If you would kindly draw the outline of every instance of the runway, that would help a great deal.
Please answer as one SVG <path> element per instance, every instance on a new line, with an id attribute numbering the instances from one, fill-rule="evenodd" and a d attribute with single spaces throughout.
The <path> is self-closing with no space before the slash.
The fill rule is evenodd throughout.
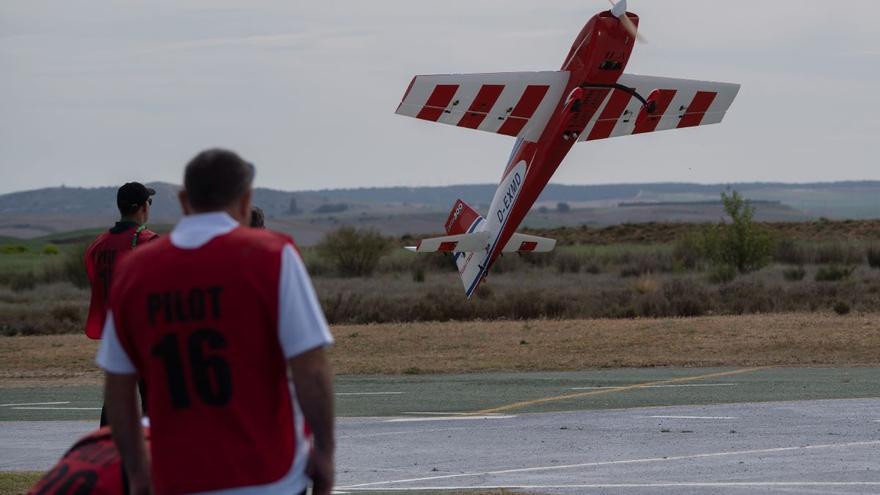
<path id="1" fill-rule="evenodd" d="M 621 493 L 626 494 L 737 493 L 814 493 L 871 494 L 880 492 L 880 399 L 855 399 L 700 406 L 686 406 L 504 415 L 495 419 L 433 416 L 398 418 L 344 418 L 339 421 L 338 487 L 340 491 L 418 491 L 488 488 L 507 488 L 538 493 Z"/>
<path id="2" fill-rule="evenodd" d="M 880 374 L 876 368 L 745 368 L 695 369 L 592 370 L 583 372 L 337 377 L 337 490 L 349 493 L 469 493 L 471 489 L 498 488 L 534 494 L 679 494 L 804 493 L 857 494 L 880 493 Z M 63 389 L 0 389 L 0 472 L 48 470 L 76 439 L 96 427 L 101 400 L 99 387 L 71 387 Z"/>

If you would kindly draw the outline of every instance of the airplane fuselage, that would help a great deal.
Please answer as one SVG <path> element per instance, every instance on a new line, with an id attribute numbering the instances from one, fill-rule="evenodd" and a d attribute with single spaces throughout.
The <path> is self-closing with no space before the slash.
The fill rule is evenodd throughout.
<path id="1" fill-rule="evenodd" d="M 578 35 L 560 70 L 569 72 L 569 80 L 554 114 L 537 142 L 517 140 L 486 217 L 486 230 L 490 233 L 485 252 L 474 255 L 483 259 L 477 265 L 482 274 L 468 291 L 469 296 L 498 257 L 563 160 L 611 91 L 627 64 L 635 41 L 609 12 L 603 12 L 591 18 Z M 638 16 L 628 14 L 634 23 L 638 24 Z"/>

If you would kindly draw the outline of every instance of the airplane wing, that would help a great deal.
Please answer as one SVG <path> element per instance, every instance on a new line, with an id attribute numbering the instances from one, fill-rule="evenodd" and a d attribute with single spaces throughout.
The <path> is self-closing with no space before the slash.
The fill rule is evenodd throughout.
<path id="1" fill-rule="evenodd" d="M 397 110 L 397 114 L 450 125 L 523 138 L 528 141 L 537 141 L 560 101 L 571 74 L 566 71 L 547 71 L 469 74 L 429 75 L 415 76 Z"/>
<path id="2" fill-rule="evenodd" d="M 607 92 L 604 101 L 579 137 L 579 141 L 588 141 L 620 136 L 720 123 L 741 87 L 737 84 L 623 74 L 617 82 L 621 85 L 633 89 L 647 100 L 654 108 L 654 113 L 649 113 L 643 102 L 628 92 L 618 89 L 588 89 L 594 91 Z"/>

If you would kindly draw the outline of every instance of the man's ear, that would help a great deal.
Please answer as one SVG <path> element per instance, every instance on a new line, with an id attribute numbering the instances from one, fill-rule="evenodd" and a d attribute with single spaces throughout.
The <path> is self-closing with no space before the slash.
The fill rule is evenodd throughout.
<path id="1" fill-rule="evenodd" d="M 187 193 L 185 189 L 179 190 L 178 197 L 179 201 L 184 215 L 190 215 L 192 212 L 189 202 Z"/>

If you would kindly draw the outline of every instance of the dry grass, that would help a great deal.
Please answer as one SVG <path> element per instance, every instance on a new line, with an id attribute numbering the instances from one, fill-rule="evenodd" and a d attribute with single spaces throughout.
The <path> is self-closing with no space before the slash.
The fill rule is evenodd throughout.
<path id="1" fill-rule="evenodd" d="M 0 472 L 0 495 L 23 495 L 44 475 L 40 472 Z"/>
<path id="2" fill-rule="evenodd" d="M 874 314 L 839 316 L 828 314 L 774 314 L 742 316 L 717 316 L 682 319 L 668 319 L 466 322 L 364 325 L 342 325 L 332 328 L 338 342 L 330 354 L 337 374 L 396 374 L 451 373 L 510 370 L 522 371 L 664 366 L 687 367 L 738 366 L 880 366 L 880 319 Z M 80 335 L 29 336 L 0 338 L 0 387 L 61 385 L 99 383 L 102 376 L 92 363 L 97 344 Z"/>

